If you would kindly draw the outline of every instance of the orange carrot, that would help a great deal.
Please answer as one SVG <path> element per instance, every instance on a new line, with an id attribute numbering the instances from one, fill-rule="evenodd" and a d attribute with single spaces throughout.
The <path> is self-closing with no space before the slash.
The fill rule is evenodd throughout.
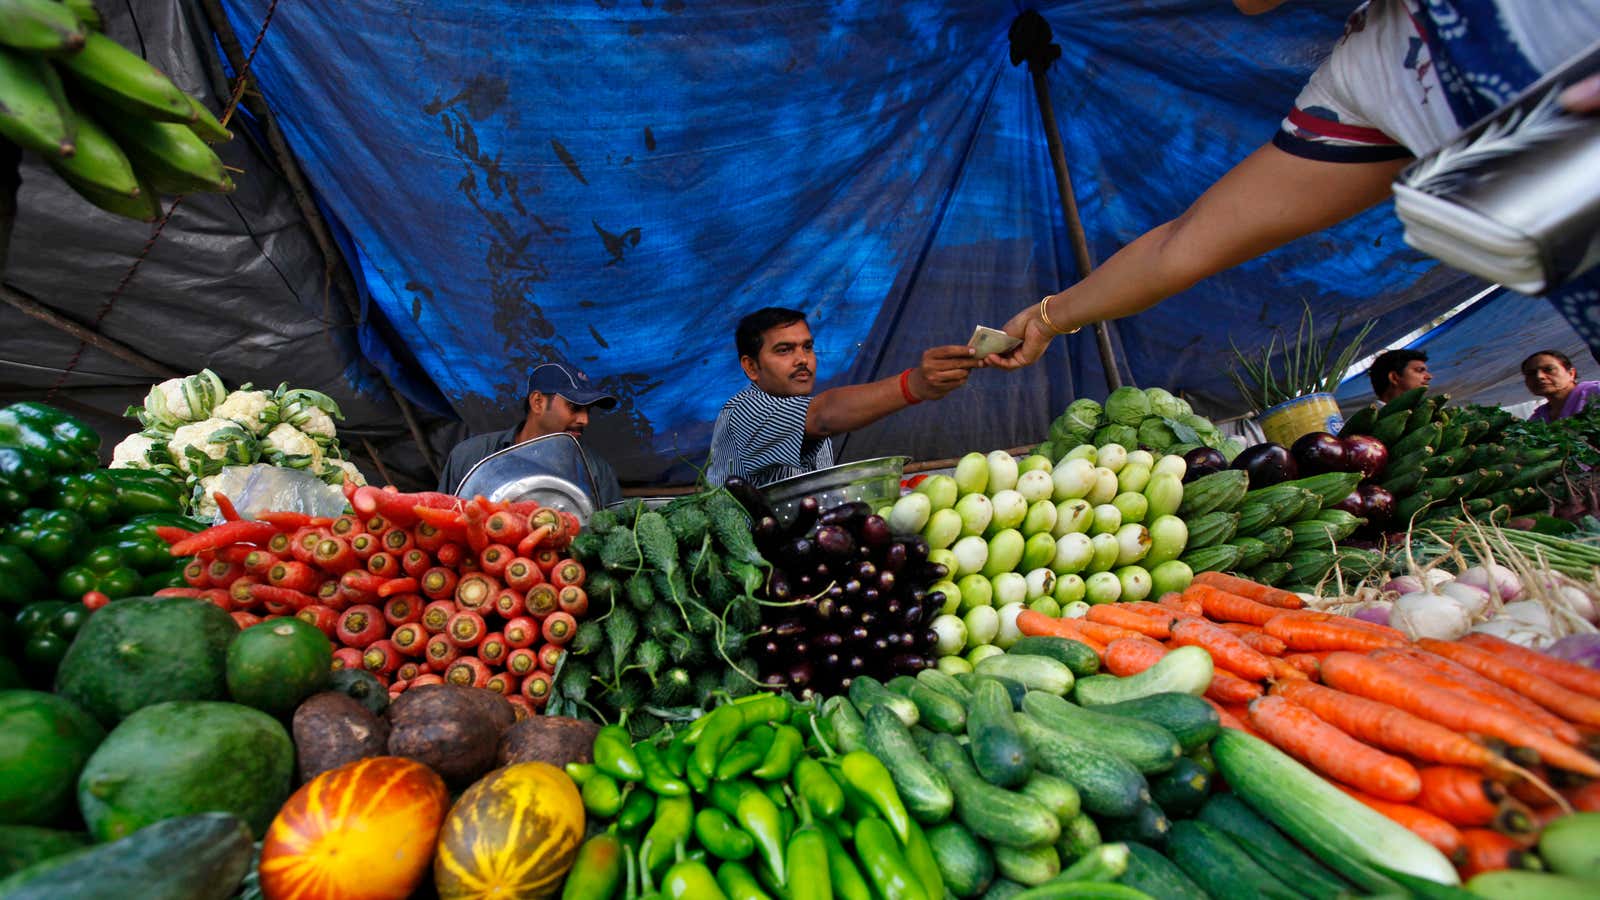
<path id="1" fill-rule="evenodd" d="M 1455 662 L 1534 701 L 1559 716 L 1573 722 L 1591 726 L 1600 726 L 1600 700 L 1571 690 L 1538 674 L 1527 671 L 1482 649 L 1458 643 L 1424 638 L 1417 642 L 1419 647 Z"/>
<path id="2" fill-rule="evenodd" d="M 1600 777 L 1600 763 L 1539 729 L 1523 718 L 1463 696 L 1460 692 L 1424 683 L 1386 664 L 1356 653 L 1337 652 L 1328 654 L 1321 667 L 1322 681 L 1330 687 L 1387 703 L 1412 714 L 1459 731 L 1487 735 L 1532 748 L 1548 764 L 1591 777 Z"/>
<path id="3" fill-rule="evenodd" d="M 1306 682 L 1281 682 L 1273 686 L 1272 692 L 1308 709 L 1319 717 L 1355 738 L 1382 749 L 1428 762 L 1468 767 L 1483 770 L 1503 770 L 1504 766 L 1489 749 L 1447 728 L 1379 701 Z"/>
<path id="4" fill-rule="evenodd" d="M 1191 584 L 1182 595 L 1187 599 L 1198 600 L 1206 616 L 1214 621 L 1236 622 L 1261 625 L 1283 610 L 1203 583 L 1196 582 Z"/>
<path id="5" fill-rule="evenodd" d="M 1482 872 L 1512 869 L 1537 868 L 1536 857 L 1520 848 L 1517 841 L 1493 830 L 1480 828 L 1467 828 L 1461 830 L 1467 853 L 1467 860 L 1461 871 L 1463 878 L 1467 879 Z"/>
<path id="6" fill-rule="evenodd" d="M 1247 645 L 1238 637 L 1203 619 L 1195 618 L 1184 618 L 1175 623 L 1172 629 L 1173 641 L 1181 646 L 1198 646 L 1208 651 L 1215 662 L 1249 681 L 1263 680 L 1272 674 L 1272 666 L 1265 655 Z"/>
<path id="7" fill-rule="evenodd" d="M 1144 638 L 1125 638 L 1112 641 L 1106 645 L 1102 658 L 1106 671 L 1121 678 L 1149 669 L 1166 654 L 1166 650 L 1159 644 Z"/>
<path id="8" fill-rule="evenodd" d="M 1202 604 L 1197 600 L 1187 598 L 1174 592 L 1163 595 L 1158 601 L 1159 605 L 1166 606 L 1191 616 L 1200 616 L 1204 614 Z"/>
<path id="9" fill-rule="evenodd" d="M 1592 781 L 1580 787 L 1565 793 L 1566 798 L 1576 811 L 1600 812 L 1600 781 Z"/>
<path id="10" fill-rule="evenodd" d="M 1266 605 L 1286 609 L 1301 609 L 1304 605 L 1304 601 L 1294 593 L 1260 584 L 1256 582 L 1218 572 L 1205 572 L 1196 576 L 1193 583 L 1214 587 Z"/>
<path id="11" fill-rule="evenodd" d="M 1403 646 L 1406 641 L 1362 628 L 1330 620 L 1322 621 L 1310 618 L 1291 615 L 1280 615 L 1268 621 L 1263 628 L 1266 633 L 1283 641 L 1290 650 L 1310 651 L 1366 650 L 1394 646 Z"/>
<path id="12" fill-rule="evenodd" d="M 1422 790 L 1417 804 L 1461 827 L 1479 827 L 1491 825 L 1499 811 L 1499 805 L 1506 797 L 1505 787 L 1485 777 L 1482 772 L 1472 769 L 1453 766 L 1424 767 L 1420 772 Z"/>
<path id="13" fill-rule="evenodd" d="M 1174 608 L 1147 600 L 1143 601 L 1122 602 L 1116 605 L 1120 608 L 1155 618 L 1170 619 L 1174 613 Z"/>
<path id="14" fill-rule="evenodd" d="M 1108 644 L 1112 641 L 1125 638 L 1133 638 L 1154 640 L 1141 632 L 1130 628 L 1103 623 L 1086 617 L 1074 620 L 1073 626 L 1089 637 L 1104 644 Z M 1091 607 L 1091 611 L 1097 607 Z"/>
<path id="15" fill-rule="evenodd" d="M 1458 867 L 1466 861 L 1467 853 L 1466 846 L 1460 830 L 1454 825 L 1432 813 L 1417 806 L 1386 801 L 1352 789 L 1342 784 L 1335 785 L 1358 801 L 1411 831 L 1445 854 Z"/>
<path id="16" fill-rule="evenodd" d="M 1273 668 L 1272 680 L 1277 681 L 1302 681 L 1309 682 L 1310 676 L 1298 668 L 1279 657 L 1269 655 L 1268 659 Z"/>
<path id="17" fill-rule="evenodd" d="M 1100 604 L 1091 606 L 1084 618 L 1091 622 L 1129 630 L 1157 640 L 1164 640 L 1170 637 L 1171 618 L 1160 619 L 1123 608 L 1123 604 Z"/>
<path id="18" fill-rule="evenodd" d="M 1544 731 L 1569 744 L 1576 744 L 1580 736 L 1575 727 L 1514 692 L 1446 659 L 1416 648 L 1386 648 L 1369 654 L 1372 658 L 1393 666 L 1435 686 L 1452 689 L 1518 716 Z"/>
<path id="19" fill-rule="evenodd" d="M 1239 704 L 1248 703 L 1261 697 L 1263 692 L 1258 684 L 1246 680 L 1231 672 L 1219 668 L 1214 670 L 1212 680 L 1205 693 L 1206 698 L 1225 704 Z"/>
<path id="20" fill-rule="evenodd" d="M 1407 761 L 1364 744 L 1319 718 L 1309 710 L 1280 696 L 1266 696 L 1252 702 L 1249 707 L 1250 723 L 1274 745 L 1328 776 L 1381 799 L 1407 802 L 1417 797 L 1423 787 L 1417 770 Z"/>
<path id="21" fill-rule="evenodd" d="M 1247 712 L 1243 708 L 1227 706 L 1209 698 L 1203 698 L 1211 707 L 1217 711 L 1222 726 L 1255 734 L 1254 730 L 1250 728 L 1246 722 Z"/>
<path id="22" fill-rule="evenodd" d="M 1260 627 L 1232 622 L 1215 623 L 1222 629 L 1238 636 L 1245 644 L 1266 655 L 1275 657 L 1284 655 L 1287 648 L 1281 640 L 1265 633 Z"/>
<path id="23" fill-rule="evenodd" d="M 1555 682 L 1569 689 L 1594 698 L 1600 698 L 1600 671 L 1547 655 L 1515 644 L 1489 634 L 1473 633 L 1458 642 L 1494 653 L 1499 659 Z"/>
<path id="24" fill-rule="evenodd" d="M 1313 679 L 1320 678 L 1320 669 L 1322 657 L 1326 655 L 1326 652 L 1302 652 L 1285 654 L 1284 660 L 1306 674 Z"/>
<path id="25" fill-rule="evenodd" d="M 1103 657 L 1106 649 L 1104 642 L 1089 637 L 1080 627 L 1082 620 L 1075 618 L 1056 618 L 1042 615 L 1031 610 L 1024 610 L 1017 616 L 1017 625 L 1020 632 L 1026 635 L 1062 637 L 1082 643 L 1094 650 L 1097 654 Z"/>

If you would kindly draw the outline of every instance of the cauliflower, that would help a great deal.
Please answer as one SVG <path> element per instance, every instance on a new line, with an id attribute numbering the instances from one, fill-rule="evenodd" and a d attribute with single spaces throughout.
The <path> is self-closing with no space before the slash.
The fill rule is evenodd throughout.
<path id="1" fill-rule="evenodd" d="M 113 457 L 109 468 L 124 468 L 147 469 L 151 467 L 149 453 L 158 446 L 156 441 L 142 433 L 134 433 L 119 443 L 113 450 Z"/>
<path id="2" fill-rule="evenodd" d="M 317 407 L 303 407 L 297 412 L 295 425 L 302 431 L 311 436 L 331 439 L 336 436 L 336 427 L 332 418 L 325 412 Z"/>
<path id="3" fill-rule="evenodd" d="M 280 423 L 267 434 L 262 443 L 263 454 L 272 457 L 277 464 L 297 468 L 305 468 L 308 464 L 314 466 L 321 461 L 323 454 L 322 448 L 311 437 L 288 423 Z"/>
<path id="4" fill-rule="evenodd" d="M 329 484 L 342 485 L 346 478 L 357 486 L 362 486 L 367 483 L 364 477 L 355 464 L 345 460 L 339 460 L 329 459 L 319 473 L 319 477 Z"/>
<path id="5" fill-rule="evenodd" d="M 133 409 L 142 423 L 172 429 L 183 423 L 200 421 L 209 416 L 213 408 L 227 396 L 227 389 L 216 374 L 207 369 L 195 375 L 167 380 L 152 387 L 145 399 L 144 407 Z"/>
<path id="6" fill-rule="evenodd" d="M 225 464 L 246 464 L 254 461 L 258 454 L 255 438 L 240 425 L 229 419 L 212 418 L 178 427 L 168 442 L 168 448 L 176 465 L 184 472 L 196 475 L 213 475 Z"/>
<path id="7" fill-rule="evenodd" d="M 191 515 L 196 518 L 215 521 L 221 519 L 220 510 L 213 496 L 216 487 L 223 478 L 222 474 L 218 474 L 198 479 L 193 490 Z"/>
<path id="8" fill-rule="evenodd" d="M 259 437 L 277 422 L 278 407 L 271 392 L 255 390 L 235 390 L 211 412 L 213 417 L 233 420 L 252 432 Z"/>

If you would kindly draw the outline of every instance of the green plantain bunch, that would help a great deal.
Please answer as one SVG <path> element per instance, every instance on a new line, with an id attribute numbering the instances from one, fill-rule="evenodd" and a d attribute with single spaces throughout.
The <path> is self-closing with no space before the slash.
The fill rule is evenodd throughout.
<path id="1" fill-rule="evenodd" d="M 103 210 L 148 222 L 161 216 L 159 195 L 233 191 L 234 185 L 221 160 L 207 144 L 228 140 L 232 134 L 201 104 L 144 60 L 100 32 L 101 19 L 91 0 L 0 0 L 0 137 L 39 154 L 79 194 Z"/>

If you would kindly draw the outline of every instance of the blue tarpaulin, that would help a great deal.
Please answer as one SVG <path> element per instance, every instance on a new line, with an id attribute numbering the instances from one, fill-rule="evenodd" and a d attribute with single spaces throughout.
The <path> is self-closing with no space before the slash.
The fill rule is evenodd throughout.
<path id="1" fill-rule="evenodd" d="M 1010 63 L 1007 31 L 1023 4 L 975 1 L 694 3 L 683 0 L 346 0 L 333 4 L 278 3 L 252 67 L 325 209 L 341 230 L 370 313 L 386 322 L 363 338 L 364 351 L 420 403 L 462 417 L 474 431 L 506 426 L 514 418 L 525 371 L 554 357 L 575 363 L 624 400 L 620 411 L 597 417 L 589 433 L 627 481 L 683 479 L 704 459 L 712 422 L 725 399 L 743 386 L 731 335 L 739 315 L 765 305 L 793 306 L 810 314 L 823 386 L 888 377 L 913 364 L 928 345 L 963 342 L 978 322 L 998 326 L 1019 307 L 1077 278 L 1029 73 Z M 1038 4 L 1063 51 L 1048 80 L 1091 253 L 1097 261 L 1186 207 L 1203 189 L 1270 136 L 1303 82 L 1340 34 L 1350 2 L 1296 2 L 1269 16 L 1244 18 L 1221 0 L 1068 0 Z M 1307 302 L 1325 323 L 1380 318 L 1369 346 L 1384 344 L 1467 298 L 1480 285 L 1408 250 L 1388 204 L 1211 280 L 1114 328 L 1133 381 L 1184 391 L 1214 415 L 1243 410 L 1226 376 L 1230 342 L 1259 347 L 1276 326 L 1292 330 Z M 1103 396 L 1106 386 L 1089 329 L 1055 346 L 1046 362 L 1018 373 L 978 372 L 960 394 L 895 415 L 848 438 L 845 458 L 900 453 L 926 458 L 1038 440 L 1051 418 L 1075 396 Z M 224 7 L 246 48 L 261 30 L 270 0 L 225 0 Z"/>

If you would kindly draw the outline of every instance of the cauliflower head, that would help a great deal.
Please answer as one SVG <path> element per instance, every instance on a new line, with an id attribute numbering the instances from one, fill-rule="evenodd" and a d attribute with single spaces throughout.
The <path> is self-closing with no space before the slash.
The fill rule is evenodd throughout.
<path id="1" fill-rule="evenodd" d="M 212 417 L 233 420 L 259 437 L 277 423 L 277 405 L 271 392 L 255 390 L 236 390 L 212 411 Z"/>
<path id="2" fill-rule="evenodd" d="M 179 426 L 168 441 L 168 448 L 176 465 L 184 472 L 196 475 L 214 474 L 225 464 L 242 464 L 253 462 L 257 454 L 256 440 L 248 431 L 231 419 L 211 418 L 198 422 Z"/>
<path id="3" fill-rule="evenodd" d="M 307 434 L 287 423 L 280 423 L 271 429 L 261 443 L 263 454 L 278 456 L 284 458 L 277 464 L 300 468 L 320 462 L 323 452 L 321 446 Z"/>
<path id="4" fill-rule="evenodd" d="M 141 433 L 133 433 L 114 447 L 110 468 L 123 468 L 146 469 L 153 467 L 148 454 L 157 447 L 157 441 Z"/>

